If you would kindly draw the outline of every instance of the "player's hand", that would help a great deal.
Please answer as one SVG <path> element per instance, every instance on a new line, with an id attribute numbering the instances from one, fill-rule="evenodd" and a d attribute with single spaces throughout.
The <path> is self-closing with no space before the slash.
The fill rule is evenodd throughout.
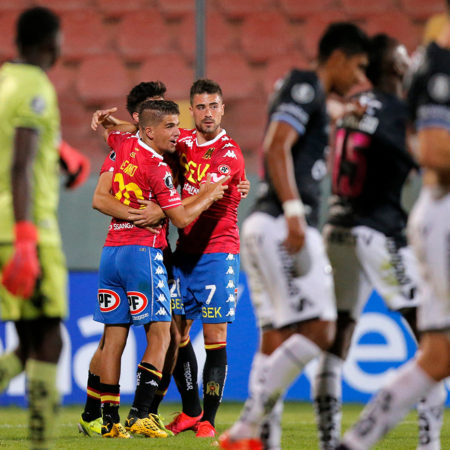
<path id="1" fill-rule="evenodd" d="M 37 253 L 37 228 L 30 222 L 23 221 L 16 223 L 14 230 L 16 235 L 14 247 L 14 253 L 3 269 L 2 278 L 1 282 L 11 294 L 27 299 L 32 296 L 36 282 L 40 273 L 40 268 Z"/>
<path id="2" fill-rule="evenodd" d="M 366 111 L 367 107 L 367 105 L 363 105 L 356 99 L 352 99 L 345 103 L 344 110 L 344 117 L 347 116 L 351 115 L 356 116 L 360 120 Z"/>
<path id="3" fill-rule="evenodd" d="M 238 192 L 240 192 L 241 196 L 241 198 L 247 198 L 249 192 L 251 187 L 250 182 L 248 179 L 243 179 L 245 180 L 240 180 L 239 185 L 238 183 L 237 188 Z"/>
<path id="4" fill-rule="evenodd" d="M 306 223 L 304 217 L 300 216 L 294 216 L 286 218 L 287 230 L 287 236 L 283 243 L 285 247 L 290 254 L 294 254 L 300 251 L 303 246 L 305 242 L 305 237 Z"/>
<path id="5" fill-rule="evenodd" d="M 130 208 L 128 211 L 129 215 L 128 220 L 134 223 L 134 225 L 141 227 L 148 227 L 158 229 L 157 227 L 161 225 L 161 221 L 165 219 L 165 215 L 160 207 L 154 202 L 147 200 L 138 200 L 139 203 L 144 206 L 146 206 L 141 209 L 136 209 Z M 159 234 L 161 226 L 158 231 Z"/>
<path id="6" fill-rule="evenodd" d="M 199 194 L 209 198 L 213 202 L 222 199 L 226 190 L 228 189 L 228 185 L 224 184 L 230 180 L 230 176 L 225 176 L 216 182 L 212 182 L 211 178 L 211 174 L 208 174 L 207 179 L 204 183 L 202 183 L 200 187 Z"/>
<path id="7" fill-rule="evenodd" d="M 110 119 L 111 114 L 117 111 L 117 107 L 107 109 L 95 111 L 92 117 L 91 124 L 91 130 L 96 131 L 98 127 L 98 125 L 108 125 L 106 124 L 114 125 L 114 122 Z"/>
<path id="8" fill-rule="evenodd" d="M 90 161 L 88 158 L 64 141 L 62 141 L 59 147 L 60 163 L 61 167 L 68 175 L 66 180 L 65 187 L 69 189 L 74 189 L 82 185 L 88 178 L 90 171 Z"/>

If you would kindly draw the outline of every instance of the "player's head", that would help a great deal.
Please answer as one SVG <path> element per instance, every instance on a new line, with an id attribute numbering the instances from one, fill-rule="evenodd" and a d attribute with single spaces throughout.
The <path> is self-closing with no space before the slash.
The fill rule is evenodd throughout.
<path id="1" fill-rule="evenodd" d="M 126 107 L 129 113 L 137 125 L 139 119 L 138 115 L 138 111 L 140 106 L 144 101 L 149 100 L 163 100 L 166 92 L 166 87 L 164 83 L 160 81 L 152 81 L 148 82 L 142 82 L 135 86 L 130 92 L 127 97 L 127 102 Z"/>
<path id="2" fill-rule="evenodd" d="M 405 46 L 395 39 L 383 33 L 379 33 L 371 38 L 371 48 L 369 56 L 369 62 L 366 73 L 369 80 L 375 87 L 380 87 L 386 81 L 397 81 L 401 84 L 411 62 Z"/>
<path id="3" fill-rule="evenodd" d="M 60 33 L 60 21 L 57 15 L 47 8 L 38 6 L 26 10 L 21 13 L 16 24 L 16 44 L 20 55 L 26 62 L 40 66 L 45 70 L 49 69 L 56 61 L 60 53 L 61 36 Z"/>
<path id="4" fill-rule="evenodd" d="M 180 134 L 179 127 L 179 110 L 178 106 L 175 102 L 167 100 L 147 100 L 142 103 L 139 109 L 139 126 L 140 134 L 145 142 L 151 146 L 156 151 L 161 154 L 168 152 L 174 152 L 178 138 Z"/>
<path id="5" fill-rule="evenodd" d="M 340 95 L 344 95 L 354 86 L 365 81 L 365 70 L 368 60 L 368 55 L 370 48 L 370 41 L 366 34 L 357 26 L 348 22 L 337 22 L 330 25 L 323 34 L 319 43 L 319 50 L 318 61 L 320 66 L 326 70 L 327 74 L 327 90 L 336 92 Z"/>
<path id="6" fill-rule="evenodd" d="M 208 136 L 209 139 L 215 137 L 221 130 L 220 126 L 224 111 L 224 107 L 222 91 L 218 83 L 208 79 L 199 79 L 192 84 L 190 91 L 190 110 L 194 119 L 196 129 L 200 132 Z"/>

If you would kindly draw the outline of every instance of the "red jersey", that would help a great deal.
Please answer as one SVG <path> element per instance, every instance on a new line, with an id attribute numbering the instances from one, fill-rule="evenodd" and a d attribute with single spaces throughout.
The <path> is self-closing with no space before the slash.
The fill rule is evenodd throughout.
<path id="1" fill-rule="evenodd" d="M 150 200 L 156 203 L 164 210 L 181 206 L 181 198 L 173 185 L 172 172 L 161 156 L 136 136 L 129 133 L 112 132 L 108 137 L 108 144 L 115 153 L 115 162 L 113 175 L 112 194 L 124 204 L 134 208 L 142 208 L 137 200 L 142 199 Z M 113 218 L 109 227 L 109 231 L 104 246 L 143 245 L 158 248 L 163 248 L 167 247 L 166 234 L 166 226 L 160 233 L 156 235 L 142 228 L 136 227 L 130 222 Z"/>
<path id="2" fill-rule="evenodd" d="M 201 183 L 206 181 L 208 173 L 212 175 L 212 181 L 216 181 L 224 176 L 230 176 L 228 183 L 228 188 L 222 199 L 216 202 L 193 222 L 183 229 L 179 230 L 179 239 L 176 247 L 184 252 L 197 254 L 208 253 L 239 253 L 239 232 L 237 224 L 237 213 L 241 195 L 237 189 L 237 185 L 245 176 L 245 167 L 243 155 L 237 143 L 228 136 L 224 130 L 214 139 L 201 145 L 197 144 L 196 130 L 187 130 L 181 129 L 181 134 L 177 144 L 177 149 L 180 159 L 182 182 L 181 197 L 185 198 L 197 194 Z"/>

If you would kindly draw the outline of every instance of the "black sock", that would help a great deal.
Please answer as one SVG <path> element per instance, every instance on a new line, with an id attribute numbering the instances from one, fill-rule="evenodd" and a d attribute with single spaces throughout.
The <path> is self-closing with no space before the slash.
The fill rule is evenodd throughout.
<path id="1" fill-rule="evenodd" d="M 162 375 L 153 365 L 142 361 L 138 366 L 136 388 L 133 404 L 130 410 L 130 415 L 135 416 L 139 418 L 143 418 L 149 415 L 150 406 L 153 400 L 154 395 L 158 388 Z"/>
<path id="2" fill-rule="evenodd" d="M 89 371 L 88 374 L 87 390 L 87 394 L 85 406 L 82 415 L 83 420 L 89 422 L 94 420 L 102 416 L 101 407 L 100 376 L 94 374 Z"/>
<path id="3" fill-rule="evenodd" d="M 216 413 L 221 402 L 227 373 L 227 361 L 226 342 L 220 343 L 205 345 L 206 353 L 206 359 L 203 374 L 203 394 L 204 410 L 202 420 L 208 420 L 214 427 Z"/>
<path id="4" fill-rule="evenodd" d="M 188 340 L 180 344 L 177 361 L 173 376 L 182 400 L 182 411 L 190 417 L 194 417 L 200 415 L 202 411 L 199 397 L 197 381 L 198 373 L 198 368 L 195 353 L 190 338 Z"/>
<path id="5" fill-rule="evenodd" d="M 113 385 L 102 383 L 100 383 L 101 398 L 101 402 L 103 415 L 103 424 L 112 423 L 119 423 L 120 421 L 119 411 L 120 401 L 120 384 Z"/>
<path id="6" fill-rule="evenodd" d="M 162 377 L 159 383 L 158 389 L 155 393 L 150 407 L 149 412 L 154 414 L 158 414 L 158 409 L 160 404 L 164 398 L 167 392 L 171 379 L 172 375 L 169 373 L 164 373 L 163 371 Z"/>

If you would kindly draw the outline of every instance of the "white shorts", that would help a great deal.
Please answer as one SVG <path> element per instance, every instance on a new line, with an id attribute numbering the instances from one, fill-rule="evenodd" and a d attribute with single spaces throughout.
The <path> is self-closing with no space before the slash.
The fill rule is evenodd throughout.
<path id="1" fill-rule="evenodd" d="M 366 226 L 358 226 L 351 228 L 341 227 L 328 224 L 323 228 L 323 235 L 327 252 L 333 269 L 337 310 L 350 313 L 352 318 L 357 320 L 371 292 L 375 288 L 391 310 L 399 310 L 418 306 L 418 298 L 417 291 L 419 280 L 418 263 L 410 247 L 397 248 L 393 239 L 388 237 L 382 233 Z"/>
<path id="2" fill-rule="evenodd" d="M 419 267 L 423 280 L 419 292 L 421 303 L 419 308 L 418 325 L 422 331 L 433 330 L 450 330 L 450 193 L 444 194 L 435 188 L 423 187 L 419 198 L 412 212 L 408 226 L 408 235 L 419 262 Z"/>
<path id="3" fill-rule="evenodd" d="M 305 247 L 295 256 L 289 255 L 282 244 L 286 236 L 286 225 L 284 216 L 275 217 L 261 212 L 254 212 L 244 222 L 242 230 L 242 247 L 241 254 L 244 268 L 247 274 L 255 313 L 260 327 L 265 328 L 270 327 L 277 328 L 312 319 L 319 319 L 327 321 L 334 321 L 336 317 L 333 282 L 330 264 L 326 255 L 320 232 L 314 228 L 308 227 L 306 233 Z"/>

